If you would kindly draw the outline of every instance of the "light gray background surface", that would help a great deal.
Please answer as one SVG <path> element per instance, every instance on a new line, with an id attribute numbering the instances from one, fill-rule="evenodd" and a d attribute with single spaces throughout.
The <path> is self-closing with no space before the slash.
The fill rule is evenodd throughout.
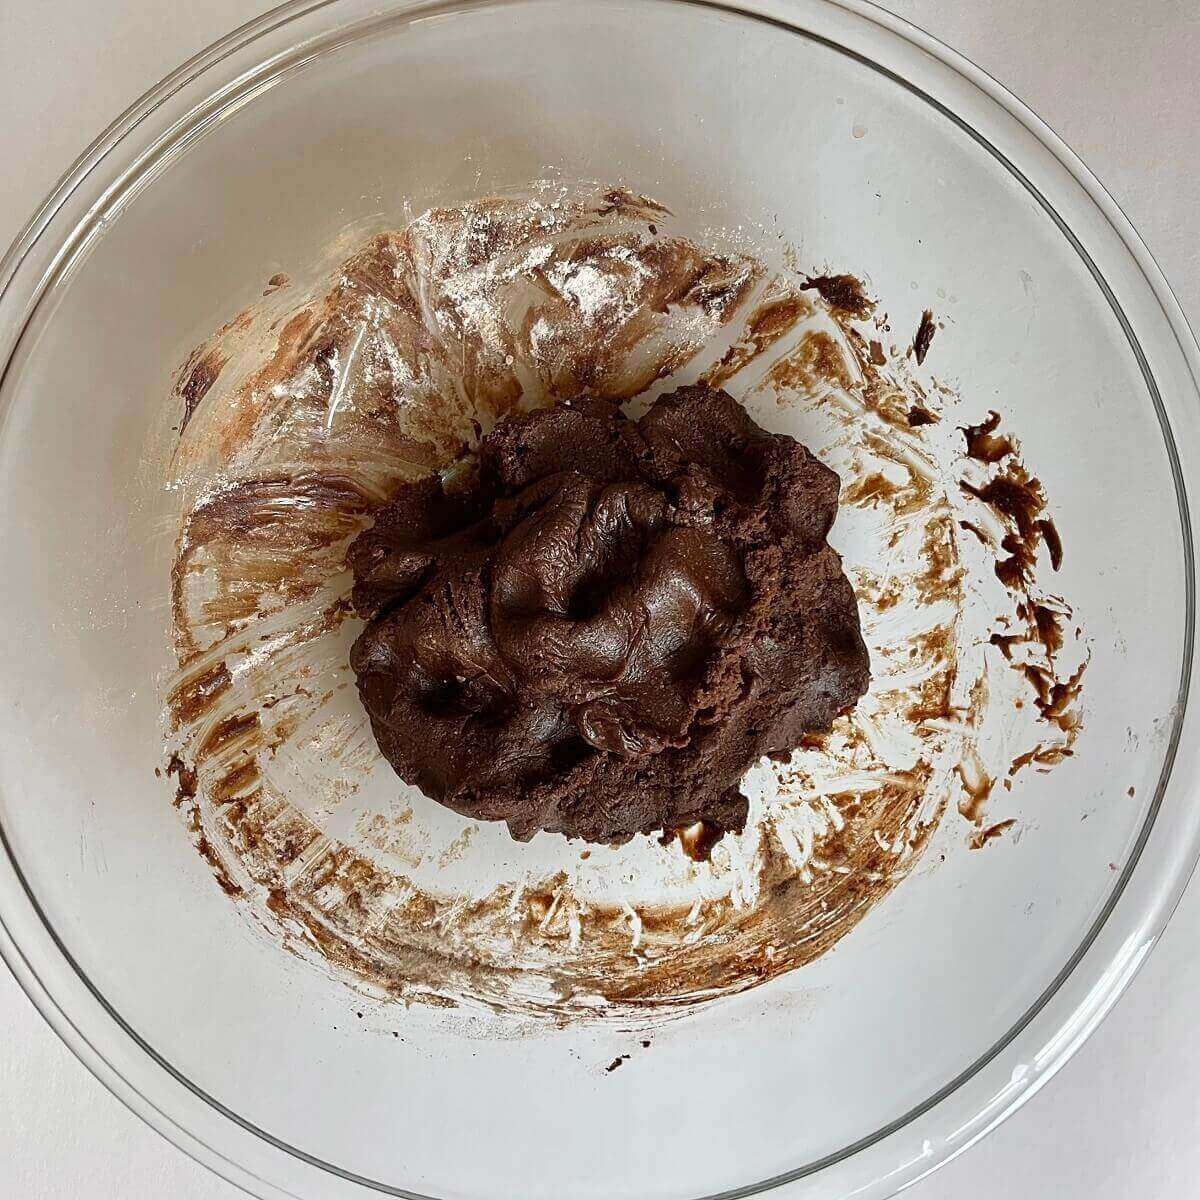
<path id="1" fill-rule="evenodd" d="M 1063 136 L 1113 193 L 1156 255 L 1195 327 L 1200 327 L 1200 8 L 1199 0 L 891 0 L 890 7 L 963 52 L 1009 87 Z M 1008 1200 L 1015 1196 L 1069 1200 L 1175 1200 L 1200 1194 L 1200 955 L 1200 885 L 1194 884 L 1151 960 L 1107 1022 L 1050 1084 L 989 1139 L 908 1193 L 915 1200 Z M 254 0 L 0 0 L 0 245 L 5 244 L 87 143 L 150 84 L 215 38 L 271 6 Z M 88 1074 L 50 1032 L 8 974 L 0 969 L 0 1196 L 23 1200 L 231 1200 L 243 1194 L 196 1165 L 131 1115 Z"/>

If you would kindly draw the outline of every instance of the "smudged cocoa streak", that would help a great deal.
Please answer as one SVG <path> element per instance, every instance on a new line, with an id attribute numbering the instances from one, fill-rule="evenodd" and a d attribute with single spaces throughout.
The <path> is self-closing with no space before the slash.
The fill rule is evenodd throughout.
<path id="1" fill-rule="evenodd" d="M 1043 604 L 1031 600 L 1028 607 L 1038 639 L 1044 648 L 1048 657 L 1052 659 L 1063 646 L 1064 640 L 1062 615 Z"/>
<path id="2" fill-rule="evenodd" d="M 797 348 L 774 364 L 767 374 L 767 381 L 778 389 L 795 391 L 808 395 L 813 395 L 831 384 L 848 390 L 854 386 L 853 376 L 839 345 L 831 334 L 823 330 L 814 330 L 804 334 Z"/>
<path id="3" fill-rule="evenodd" d="M 864 284 L 855 275 L 845 273 L 833 275 L 810 276 L 804 280 L 803 288 L 817 290 L 831 310 L 838 314 L 862 320 L 870 316 L 874 309 L 876 302 L 867 296 Z"/>
<path id="4" fill-rule="evenodd" d="M 172 572 L 171 591 L 177 649 L 184 664 L 200 650 L 193 633 L 199 625 L 212 624 L 228 632 L 256 618 L 265 595 L 287 605 L 312 596 L 332 571 L 341 568 L 341 549 L 362 528 L 375 505 L 372 497 L 349 479 L 326 475 L 281 475 L 227 484 L 201 501 L 185 520 Z M 219 661 L 198 677 L 177 685 L 171 703 L 177 723 L 193 720 L 228 688 L 228 669 Z M 204 599 L 195 612 L 188 596 L 188 581 L 212 570 L 228 578 L 234 571 L 242 574 L 239 584 Z"/>
<path id="5" fill-rule="evenodd" d="M 183 402 L 183 411 L 180 423 L 180 436 L 186 430 L 197 408 L 216 381 L 227 360 L 219 350 L 212 348 L 201 352 L 185 365 L 181 382 L 178 388 L 178 396 Z"/>
<path id="6" fill-rule="evenodd" d="M 660 217 L 673 215 L 669 209 L 651 198 L 637 194 L 626 188 L 618 187 L 606 191 L 596 209 L 597 216 L 605 216 L 616 213 L 637 217 Z"/>
<path id="7" fill-rule="evenodd" d="M 235 899 L 241 898 L 245 890 L 233 879 L 223 861 L 208 839 L 200 824 L 198 810 L 193 808 L 189 818 L 189 827 L 193 835 L 196 850 L 209 867 L 217 884 L 226 895 Z"/>
<path id="8" fill-rule="evenodd" d="M 689 859 L 698 862 L 708 862 L 713 848 L 725 833 L 721 826 L 705 821 L 700 821 L 693 824 L 676 830 L 675 834 L 678 838 L 681 847 Z"/>
<path id="9" fill-rule="evenodd" d="M 1017 820 L 1010 818 L 988 826 L 978 831 L 972 837 L 969 844 L 972 850 L 980 849 L 990 842 L 1000 837 L 1009 829 L 1014 828 Z"/>
<path id="10" fill-rule="evenodd" d="M 912 349 L 918 364 L 923 364 L 927 355 L 936 331 L 932 310 L 926 309 L 923 313 L 913 340 Z"/>
<path id="11" fill-rule="evenodd" d="M 1022 668 L 1035 693 L 1035 703 L 1043 719 L 1058 726 L 1065 733 L 1074 734 L 1079 726 L 1079 718 L 1074 706 L 1080 695 L 1084 675 L 1088 665 L 1086 661 L 1065 680 L 1057 680 L 1051 671 L 1043 667 L 1026 663 Z"/>
<path id="12" fill-rule="evenodd" d="M 1015 757 L 1010 765 L 1008 773 L 1010 778 L 1026 767 L 1031 765 L 1040 770 L 1047 770 L 1059 764 L 1074 753 L 1072 748 L 1064 745 L 1039 745 Z"/>
<path id="13" fill-rule="evenodd" d="M 976 754 L 970 751 L 956 767 L 964 793 L 958 804 L 960 814 L 973 823 L 978 823 L 981 819 L 994 785 L 994 779 L 985 772 Z"/>
<path id="14" fill-rule="evenodd" d="M 903 490 L 902 486 L 890 479 L 881 472 L 875 471 L 864 475 L 850 484 L 842 492 L 842 503 L 861 506 L 865 505 L 874 506 L 878 504 L 893 501 Z"/>
<path id="15" fill-rule="evenodd" d="M 1003 518 L 1010 528 L 1000 543 L 1007 556 L 996 560 L 995 571 L 1001 582 L 1012 591 L 1024 590 L 1030 583 L 1042 534 L 1038 519 L 1045 506 L 1045 495 L 1039 480 L 1028 475 L 1021 463 L 1011 462 L 1002 472 L 980 487 L 963 480 L 959 485 L 964 492 L 984 502 Z"/>
<path id="16" fill-rule="evenodd" d="M 190 767 L 175 753 L 169 757 L 166 769 L 166 775 L 177 777 L 177 784 L 176 805 L 196 797 L 197 779 L 194 770 Z"/>
<path id="17" fill-rule="evenodd" d="M 258 713 L 240 713 L 226 717 L 217 723 L 198 745 L 197 754 L 201 759 L 224 753 L 237 746 L 244 743 L 261 728 Z"/>
<path id="18" fill-rule="evenodd" d="M 989 548 L 994 548 L 995 544 L 994 539 L 976 523 L 968 520 L 963 519 L 958 521 L 959 528 L 971 533 L 982 546 Z"/>
<path id="19" fill-rule="evenodd" d="M 702 378 L 701 382 L 715 388 L 722 386 L 792 330 L 801 319 L 811 313 L 813 307 L 805 298 L 795 293 L 787 293 L 762 301 L 748 317 L 742 336 Z"/>
<path id="20" fill-rule="evenodd" d="M 184 676 L 168 693 L 167 702 L 174 728 L 194 723 L 214 706 L 228 690 L 232 682 L 228 668 L 223 660 L 201 669 L 196 673 Z"/>
<path id="21" fill-rule="evenodd" d="M 995 632 L 989 636 L 989 643 L 999 649 L 1006 660 L 1011 662 L 1013 658 L 1013 646 L 1025 644 L 1027 639 L 1025 635 L 1012 635 Z"/>
<path id="22" fill-rule="evenodd" d="M 966 444 L 967 456 L 982 463 L 993 464 L 1015 452 L 1015 447 L 1011 438 L 996 433 L 1001 420 L 999 412 L 991 411 L 983 423 L 963 427 L 962 431 Z"/>
<path id="23" fill-rule="evenodd" d="M 184 811 L 187 825 L 197 852 L 208 865 L 219 887 L 231 898 L 240 898 L 244 891 L 233 879 L 220 855 L 215 851 L 204 830 L 197 801 L 198 779 L 196 771 L 182 760 L 178 755 L 172 754 L 168 760 L 166 774 L 177 778 L 176 806 Z"/>
<path id="24" fill-rule="evenodd" d="M 1063 545 L 1059 533 L 1052 519 L 1042 519 L 1037 522 L 1037 528 L 1049 553 L 1052 569 L 1058 571 L 1061 567 L 1063 559 Z"/>
<path id="25" fill-rule="evenodd" d="M 960 480 L 960 490 L 989 506 L 1006 528 L 996 555 L 995 573 L 1006 588 L 1020 597 L 1015 605 L 1014 620 L 989 634 L 989 642 L 1029 685 L 1041 721 L 1058 729 L 1059 740 L 1041 741 L 1013 758 L 1008 769 L 1009 780 L 1027 765 L 1046 770 L 1071 756 L 1081 724 L 1080 703 L 1082 680 L 1090 657 L 1086 655 L 1075 671 L 1063 677 L 1059 664 L 1072 611 L 1062 600 L 1042 595 L 1033 580 L 1040 546 L 1045 546 L 1052 570 L 1059 570 L 1063 557 L 1063 543 L 1053 520 L 1045 514 L 1046 496 L 1041 484 L 1024 466 L 1017 439 L 1000 431 L 1001 416 L 993 410 L 982 423 L 962 427 L 967 458 L 995 469 L 982 485 Z M 995 543 L 977 527 L 964 523 L 990 550 Z"/>

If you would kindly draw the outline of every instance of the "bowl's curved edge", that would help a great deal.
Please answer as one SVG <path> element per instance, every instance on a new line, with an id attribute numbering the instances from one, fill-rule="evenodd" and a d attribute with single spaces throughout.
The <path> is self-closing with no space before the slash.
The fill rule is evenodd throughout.
<path id="1" fill-rule="evenodd" d="M 1196 387 L 1200 393 L 1200 346 L 1160 267 L 1116 201 L 1053 129 L 979 66 L 908 21 L 867 0 L 821 0 L 832 7 L 871 22 L 931 55 L 1007 112 L 1052 153 L 1090 197 L 1137 264 L 1167 318 Z M 1181 899 L 1196 865 L 1196 847 L 1189 848 L 1187 865 L 1148 911 L 1143 927 L 1145 939 L 1131 948 L 1119 971 L 1106 976 L 1104 988 L 1091 988 L 1087 1004 L 1068 1013 L 1069 1019 L 1048 1033 L 1046 1043 L 1053 1051 L 1027 1079 L 1004 1089 L 1005 1103 L 964 1126 L 949 1151 L 933 1159 L 924 1153 L 855 1192 L 861 1197 L 890 1195 L 931 1173 L 984 1137 L 1044 1085 L 1107 1015 L 1145 960 Z M 0 261 L 0 303 L 4 300 L 31 247 L 100 161 L 173 95 L 234 52 L 298 18 L 336 4 L 338 0 L 290 0 L 239 27 L 183 63 L 131 105 L 81 155 L 31 217 Z M 135 1088 L 95 1046 L 61 1006 L 30 963 L 8 925 L 0 919 L 0 956 L 48 1024 L 83 1064 L 119 1100 L 190 1157 L 237 1186 L 266 1200 L 295 1195 L 250 1173 L 195 1136 Z M 995 1048 L 919 1110 L 926 1116 L 1037 1018 L 1047 1018 L 1046 1006 L 1060 979 Z M 803 1179 L 826 1164 L 819 1163 L 792 1174 L 746 1186 L 724 1196 L 746 1196 Z M 835 1157 L 838 1162 L 899 1132 L 915 1115 L 911 1114 Z M 689 3 L 743 15 L 765 15 L 757 5 L 684 0 Z M 7 330 L 0 330 L 5 367 L 11 354 Z M 6 873 L 16 865 L 6 839 Z M 787 10 L 791 0 L 775 0 L 768 7 Z M 122 1024 L 98 996 L 93 996 L 110 1018 Z M 1183 716 L 1181 711 L 1174 735 L 1177 744 Z M 25 901 L 37 912 L 36 901 L 26 892 Z M 1168 760 L 1159 796 L 1171 772 Z M 1122 881 L 1137 861 L 1136 850 Z M 280 1151 L 295 1152 L 268 1138 Z"/>
<path id="2" fill-rule="evenodd" d="M 238 27 L 189 58 L 147 90 L 108 125 L 60 177 L 52 189 L 11 242 L 0 261 L 0 302 L 30 247 L 44 230 L 53 215 L 84 181 L 98 162 L 163 103 L 191 81 L 236 50 L 297 17 L 328 6 L 337 0 L 289 0 Z"/>
<path id="3" fill-rule="evenodd" d="M 26 957 L 4 921 L 0 919 L 0 958 L 43 1020 L 84 1068 L 129 1111 L 192 1160 L 241 1190 L 262 1200 L 301 1200 L 292 1193 L 281 1190 L 234 1163 L 190 1132 L 140 1093 L 89 1039 L 58 1003 Z"/>
<path id="4" fill-rule="evenodd" d="M 109 123 L 66 169 L 11 242 L 0 259 L 0 306 L 5 298 L 28 253 L 58 211 L 73 196 L 99 162 L 169 98 L 232 53 L 288 22 L 332 4 L 337 0 L 287 0 L 209 44 L 160 79 Z M 22 951 L 4 920 L 0 917 L 0 958 L 41 1017 L 86 1070 L 132 1113 L 195 1162 L 259 1200 L 297 1200 L 294 1194 L 280 1189 L 245 1170 L 190 1133 L 140 1093 L 94 1045 L 56 1001 Z M 0 327 L 1 380 L 17 339 Z M 13 861 L 11 849 L 0 830 L 7 860 Z"/>
<path id="5" fill-rule="evenodd" d="M 1179 348 L 1188 364 L 1196 390 L 1200 394 L 1200 342 L 1159 263 L 1114 196 L 1056 130 L 986 70 L 930 33 L 872 0 L 832 0 L 838 6 L 873 20 L 924 49 L 960 74 L 1024 125 L 1064 166 L 1089 195 L 1135 259 L 1173 329 Z M 1195 876 L 1200 859 L 1193 853 L 1190 866 L 1177 880 L 1155 915 L 1151 940 L 1142 944 L 1087 1016 L 1086 1024 L 1076 1026 L 1071 1037 L 1007 1106 L 933 1166 L 913 1173 L 901 1186 L 909 1186 L 958 1157 L 993 1131 L 1052 1079 L 1111 1012 L 1144 965 Z M 1195 546 L 1186 506 L 1180 516 L 1185 520 L 1188 544 Z M 1195 637 L 1194 619 L 1189 634 L 1189 652 Z M 1171 773 L 1169 762 L 1162 783 Z M 1175 740 L 1183 721 L 1181 712 Z"/>
<path id="6" fill-rule="evenodd" d="M 1049 124 L 986 70 L 925 30 L 872 0 L 829 0 L 837 8 L 872 21 L 933 56 L 961 76 L 1010 115 L 1052 153 L 1094 203 L 1134 259 L 1167 318 L 1189 370 L 1195 390 L 1200 395 L 1200 342 L 1157 260 L 1116 199 L 1062 136 Z M 1105 1020 L 1140 971 L 1178 907 L 1200 864 L 1196 846 L 1192 848 L 1187 865 L 1147 919 L 1146 940 L 1132 946 L 1120 970 L 1107 976 L 1106 987 L 1089 992 L 1090 1006 L 1075 1010 L 1061 1030 L 1052 1031 L 1045 1044 L 1053 1050 L 1019 1086 L 1009 1086 L 1006 1102 L 972 1129 L 962 1128 L 953 1149 L 930 1163 L 915 1159 L 889 1177 L 884 1188 L 855 1194 L 880 1198 L 896 1194 L 939 1170 L 985 1138 L 1043 1088 Z M 1153 807 L 1129 863 L 1098 926 L 1106 921 L 1137 861 L 1171 774 L 1181 734 L 1190 678 L 1194 673 L 1195 615 L 1193 611 L 1180 695 L 1181 701 L 1168 758 Z M 1195 574 L 1194 536 L 1186 501 L 1180 510 L 1193 578 Z M 1044 1014 L 1046 1005 L 1057 989 L 1058 980 L 1026 1015 L 1025 1026 Z M 1019 1025 L 1004 1040 L 1005 1045 L 1021 1030 Z M 1089 937 L 1077 957 L 1081 958 L 1093 939 Z"/>

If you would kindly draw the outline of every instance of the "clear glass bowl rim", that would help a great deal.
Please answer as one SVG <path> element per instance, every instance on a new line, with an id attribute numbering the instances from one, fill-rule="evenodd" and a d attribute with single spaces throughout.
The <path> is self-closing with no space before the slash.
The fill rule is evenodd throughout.
<path id="1" fill-rule="evenodd" d="M 1195 628 L 1195 566 L 1184 476 L 1154 379 L 1119 303 L 1087 254 L 1049 202 L 1009 159 L 948 107 L 899 74 L 820 33 L 793 23 L 795 0 L 635 0 L 711 10 L 768 24 L 847 54 L 918 95 L 986 147 L 1028 187 L 1082 256 L 1125 328 L 1157 407 L 1176 478 L 1187 563 L 1187 637 L 1178 703 L 1164 768 L 1141 833 L 1100 916 L 1056 979 L 1003 1037 L 922 1105 L 835 1154 L 782 1175 L 741 1186 L 709 1200 L 728 1200 L 807 1181 L 860 1158 L 864 1167 L 838 1177 L 858 1197 L 889 1196 L 960 1154 L 1032 1096 L 1064 1064 L 1114 1005 L 1165 928 L 1200 857 L 1200 817 L 1186 818 L 1170 854 L 1148 862 L 1143 852 L 1155 826 L 1184 731 Z M 77 966 L 42 912 L 0 826 L 0 955 L 38 1010 L 69 1048 L 114 1095 L 182 1150 L 237 1186 L 262 1197 L 307 1196 L 320 1178 L 353 1189 L 336 1194 L 388 1194 L 426 1200 L 402 1189 L 364 1179 L 277 1140 L 205 1094 L 137 1036 Z M 191 89 L 220 64 L 259 40 L 321 13 L 347 7 L 342 0 L 291 0 L 243 25 L 188 60 L 135 102 L 89 146 L 43 201 L 0 262 L 0 384 L 9 368 L 40 299 L 94 232 L 115 185 L 100 189 L 98 166 L 132 161 L 141 177 L 152 178 L 156 162 L 137 132 L 153 116 L 169 116 L 171 144 L 178 145 L 206 119 L 227 88 L 188 106 Z M 1096 205 L 1138 267 L 1172 329 L 1200 408 L 1200 348 L 1161 271 L 1117 203 L 1065 143 L 1026 106 L 977 66 L 924 31 L 866 0 L 813 0 L 824 8 L 863 19 L 929 55 L 1013 118 L 1049 152 Z M 985 1070 L 998 1084 L 987 1104 L 940 1122 L 945 1135 L 935 1151 L 925 1139 L 916 1155 L 897 1147 L 889 1161 L 883 1145 L 929 1116 Z M 533 3 L 540 0 L 395 0 L 370 23 L 406 21 L 437 12 Z M 1115 911 L 1137 867 L 1141 882 L 1155 865 L 1157 881 L 1116 919 Z M 1109 962 L 1084 961 L 1103 932 L 1121 948 Z M 306 59 L 301 42 L 284 63 L 268 57 L 252 73 L 281 71 Z M 1036 1070 L 1026 1070 L 1015 1052 L 1018 1037 L 1035 1047 Z M 54 244 L 62 219 L 79 214 L 62 243 Z M 148 144 L 159 152 L 171 148 L 163 138 Z M 116 176 L 121 187 L 130 184 L 127 171 Z M 874 1162 L 866 1165 L 864 1152 L 874 1149 Z"/>

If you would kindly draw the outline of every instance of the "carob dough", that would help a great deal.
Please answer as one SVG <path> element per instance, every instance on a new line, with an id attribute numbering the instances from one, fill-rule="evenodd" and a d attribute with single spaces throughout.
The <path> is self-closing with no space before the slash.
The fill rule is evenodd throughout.
<path id="1" fill-rule="evenodd" d="M 662 398 L 637 422 L 609 402 L 588 398 L 509 419 L 485 436 L 469 474 L 449 482 L 437 476 L 403 487 L 350 548 L 355 608 L 369 623 L 352 648 L 351 663 L 380 748 L 402 779 L 466 817 L 506 821 L 514 837 L 525 841 L 540 829 L 607 844 L 704 822 L 702 843 L 745 826 L 748 804 L 738 785 L 747 768 L 763 755 L 786 752 L 853 706 L 868 686 L 869 666 L 853 592 L 826 537 L 837 512 L 839 478 L 791 437 L 766 433 L 725 393 L 697 385 Z"/>

